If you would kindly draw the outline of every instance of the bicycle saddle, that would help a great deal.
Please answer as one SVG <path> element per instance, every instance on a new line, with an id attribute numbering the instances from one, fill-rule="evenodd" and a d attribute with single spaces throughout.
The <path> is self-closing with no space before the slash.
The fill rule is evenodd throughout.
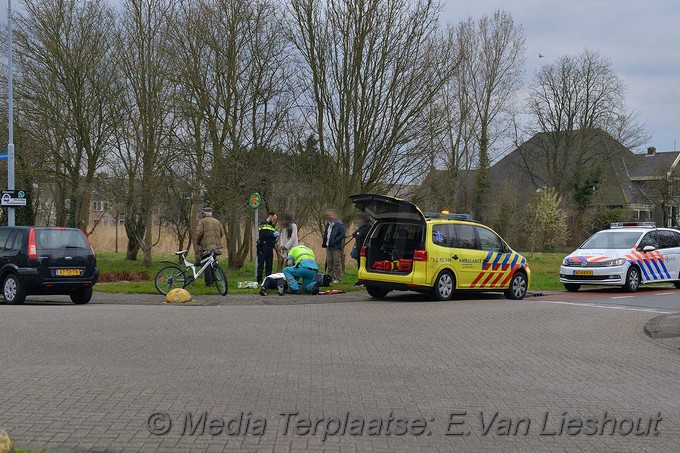
<path id="1" fill-rule="evenodd" d="M 187 250 L 179 250 L 181 251 L 177 251 L 176 250 L 175 255 L 182 255 L 187 253 L 189 251 Z"/>

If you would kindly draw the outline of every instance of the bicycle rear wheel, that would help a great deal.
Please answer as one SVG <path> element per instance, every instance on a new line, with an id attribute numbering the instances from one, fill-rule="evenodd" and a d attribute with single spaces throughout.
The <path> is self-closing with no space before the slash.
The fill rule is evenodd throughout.
<path id="1" fill-rule="evenodd" d="M 219 293 L 224 297 L 228 292 L 228 283 L 227 278 L 225 273 L 219 265 L 215 265 L 213 269 L 214 273 L 215 285 Z"/>
<path id="2" fill-rule="evenodd" d="M 171 290 L 177 288 L 182 288 L 185 286 L 186 278 L 185 270 L 175 265 L 170 265 L 159 270 L 155 277 L 155 287 L 160 294 L 165 295 Z"/>

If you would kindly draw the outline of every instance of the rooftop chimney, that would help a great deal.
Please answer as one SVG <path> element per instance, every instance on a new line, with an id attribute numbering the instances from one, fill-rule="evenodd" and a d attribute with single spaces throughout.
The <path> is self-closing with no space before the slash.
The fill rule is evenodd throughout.
<path id="1" fill-rule="evenodd" d="M 647 150 L 647 155 L 652 156 L 654 156 L 656 153 L 656 147 L 648 147 Z"/>

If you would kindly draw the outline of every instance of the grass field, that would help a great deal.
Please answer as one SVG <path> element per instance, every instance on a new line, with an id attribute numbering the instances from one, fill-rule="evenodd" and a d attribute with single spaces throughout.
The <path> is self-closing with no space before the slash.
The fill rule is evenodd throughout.
<path id="1" fill-rule="evenodd" d="M 107 283 L 97 283 L 95 291 L 110 293 L 123 293 L 156 294 L 153 278 L 159 269 L 165 265 L 159 260 L 167 260 L 176 262 L 176 258 L 172 255 L 154 257 L 157 261 L 149 268 L 144 267 L 141 261 L 125 261 L 123 253 L 97 253 L 98 265 L 102 272 L 102 279 L 107 274 L 119 276 L 131 275 L 135 280 L 146 271 L 149 277 L 138 281 L 118 281 Z M 559 267 L 564 255 L 563 253 L 535 253 L 533 257 L 526 254 L 531 271 L 532 282 L 531 289 L 535 291 L 556 290 L 563 288 L 559 281 Z M 253 262 L 247 262 L 243 268 L 237 271 L 228 270 L 223 264 L 229 284 L 229 292 L 233 294 L 257 294 L 258 290 L 254 289 L 241 289 L 237 287 L 239 281 L 254 281 L 254 275 Z M 362 290 L 362 288 L 352 286 L 357 280 L 355 267 L 353 261 L 349 261 L 342 284 L 334 285 L 332 289 L 340 289 L 346 291 Z M 192 294 L 199 295 L 217 294 L 215 287 L 206 287 L 200 279 L 188 288 Z"/>

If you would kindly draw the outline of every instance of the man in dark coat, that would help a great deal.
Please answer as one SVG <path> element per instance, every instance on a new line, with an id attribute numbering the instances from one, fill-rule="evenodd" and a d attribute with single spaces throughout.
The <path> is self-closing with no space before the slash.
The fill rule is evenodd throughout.
<path id="1" fill-rule="evenodd" d="M 204 256 L 212 250 L 221 249 L 222 245 L 223 230 L 220 222 L 213 217 L 212 208 L 206 207 L 202 209 L 201 218 L 197 224 L 196 235 L 197 252 L 200 254 L 199 259 Z M 204 273 L 206 285 L 211 285 L 213 281 L 212 267 L 208 267 Z"/>
<path id="2" fill-rule="evenodd" d="M 326 249 L 326 266 L 327 272 L 331 277 L 334 283 L 339 283 L 343 276 L 343 256 L 344 244 L 346 233 L 346 229 L 344 223 L 339 219 L 337 210 L 333 209 L 326 210 L 326 225 L 323 236 L 322 247 Z"/>

